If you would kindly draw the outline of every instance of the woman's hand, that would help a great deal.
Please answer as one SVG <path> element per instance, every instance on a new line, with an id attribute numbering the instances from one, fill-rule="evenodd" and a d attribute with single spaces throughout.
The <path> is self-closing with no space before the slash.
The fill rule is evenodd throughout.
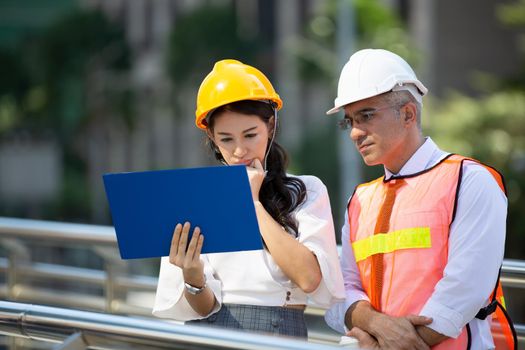
<path id="1" fill-rule="evenodd" d="M 259 192 L 265 177 L 265 171 L 260 160 L 256 158 L 247 167 L 247 171 L 249 179 L 252 195 L 254 201 L 259 201 Z"/>
<path id="2" fill-rule="evenodd" d="M 203 244 L 204 236 L 200 234 L 200 228 L 196 226 L 193 231 L 193 235 L 187 248 L 188 235 L 190 230 L 191 223 L 187 222 L 182 226 L 179 222 L 175 227 L 171 245 L 169 259 L 170 263 L 175 265 L 181 268 L 183 272 L 184 281 L 189 284 L 196 287 L 201 287 L 205 285 L 204 266 L 200 259 L 200 255 Z"/>

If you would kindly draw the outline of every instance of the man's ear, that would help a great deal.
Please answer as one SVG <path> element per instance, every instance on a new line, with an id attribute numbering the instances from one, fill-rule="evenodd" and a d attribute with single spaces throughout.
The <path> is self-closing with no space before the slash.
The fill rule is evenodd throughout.
<path id="1" fill-rule="evenodd" d="M 403 119 L 404 117 L 404 122 L 408 124 L 412 122 L 417 123 L 417 110 L 415 104 L 411 102 L 410 102 L 403 106 L 404 112 Z"/>

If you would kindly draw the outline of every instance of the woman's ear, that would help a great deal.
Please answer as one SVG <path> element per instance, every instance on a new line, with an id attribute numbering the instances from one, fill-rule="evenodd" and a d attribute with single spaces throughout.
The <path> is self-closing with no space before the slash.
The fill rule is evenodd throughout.
<path id="1" fill-rule="evenodd" d="M 206 129 L 206 133 L 208 138 L 208 142 L 210 142 L 213 149 L 216 153 L 220 153 L 220 152 L 214 140 L 214 137 L 212 133 L 209 129 Z"/>
<path id="2" fill-rule="evenodd" d="M 206 129 L 206 132 L 207 136 L 212 143 L 215 144 L 214 137 L 210 129 Z"/>
<path id="3" fill-rule="evenodd" d="M 268 131 L 270 135 L 273 133 L 275 126 L 275 116 L 271 116 L 268 120 Z"/>

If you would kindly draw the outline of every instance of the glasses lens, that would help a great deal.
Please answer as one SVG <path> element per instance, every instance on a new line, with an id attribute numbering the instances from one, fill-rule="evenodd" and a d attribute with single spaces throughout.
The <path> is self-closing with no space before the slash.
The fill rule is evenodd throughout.
<path id="1" fill-rule="evenodd" d="M 350 120 L 345 118 L 345 119 L 340 120 L 338 121 L 338 125 L 341 130 L 347 130 L 351 127 Z"/>

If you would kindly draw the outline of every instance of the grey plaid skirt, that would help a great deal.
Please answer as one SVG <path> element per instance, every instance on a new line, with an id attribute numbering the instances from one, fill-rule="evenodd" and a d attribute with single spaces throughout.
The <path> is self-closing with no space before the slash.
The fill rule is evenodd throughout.
<path id="1" fill-rule="evenodd" d="M 204 319 L 188 321 L 184 324 L 194 325 L 211 326 L 265 333 L 276 334 L 297 337 L 307 339 L 307 330 L 303 310 L 274 306 L 264 306 L 233 304 L 223 304 L 220 310 L 216 313 Z"/>

